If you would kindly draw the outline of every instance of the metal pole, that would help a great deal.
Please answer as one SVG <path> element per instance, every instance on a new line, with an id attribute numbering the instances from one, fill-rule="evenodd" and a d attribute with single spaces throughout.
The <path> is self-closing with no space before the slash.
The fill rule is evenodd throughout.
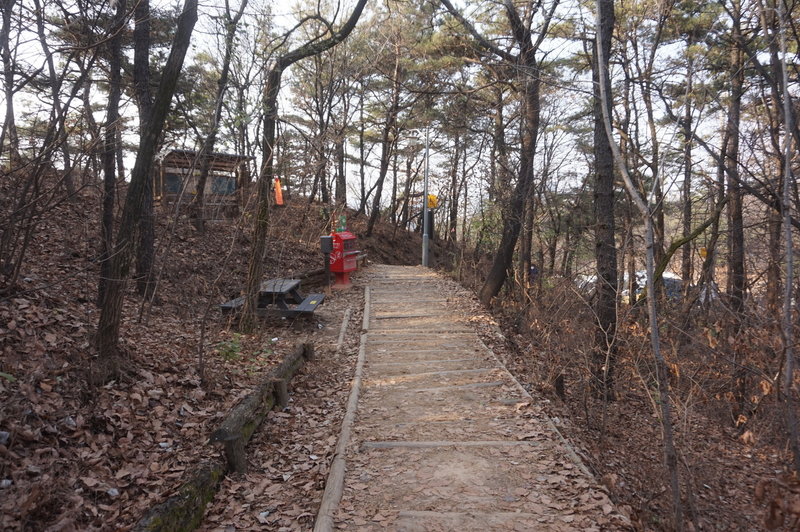
<path id="1" fill-rule="evenodd" d="M 423 225 L 422 248 L 422 267 L 429 267 L 429 236 L 430 230 L 429 226 L 428 203 L 429 160 L 429 128 L 426 126 L 425 147 L 425 160 L 424 181 L 423 204 Z"/>
<path id="2" fill-rule="evenodd" d="M 324 267 L 325 283 L 326 291 L 329 291 L 331 286 L 330 279 L 331 272 L 330 267 L 330 253 L 324 253 Z"/>

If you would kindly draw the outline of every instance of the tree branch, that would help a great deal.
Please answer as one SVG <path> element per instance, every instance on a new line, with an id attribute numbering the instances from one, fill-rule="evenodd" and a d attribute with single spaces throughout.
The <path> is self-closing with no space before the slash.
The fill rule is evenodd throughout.
<path id="1" fill-rule="evenodd" d="M 474 28 L 470 22 L 457 10 L 455 8 L 449 0 L 441 0 L 442 3 L 454 18 L 455 17 L 475 39 L 479 45 L 488 51 L 510 62 L 516 62 L 517 58 L 512 54 L 501 49 L 490 42 Z"/>

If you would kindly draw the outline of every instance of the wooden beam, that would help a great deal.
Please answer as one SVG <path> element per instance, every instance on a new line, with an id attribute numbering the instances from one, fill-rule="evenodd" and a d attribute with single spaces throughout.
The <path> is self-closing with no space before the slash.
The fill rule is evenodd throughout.
<path id="1" fill-rule="evenodd" d="M 285 358 L 281 364 L 269 372 L 267 380 L 245 397 L 231 410 L 217 430 L 211 435 L 210 442 L 223 444 L 230 469 L 239 473 L 245 473 L 247 469 L 247 463 L 244 448 L 269 411 L 275 406 L 286 400 L 285 384 L 277 387 L 276 382 L 288 382 L 304 363 L 313 357 L 313 346 L 309 344 L 300 344 Z"/>
<path id="2" fill-rule="evenodd" d="M 304 362 L 313 358 L 313 344 L 298 344 L 293 352 L 286 357 L 281 364 L 269 372 L 264 382 L 232 409 L 219 428 L 212 434 L 211 441 L 223 443 L 227 460 L 205 463 L 189 475 L 187 479 L 178 489 L 178 493 L 148 511 L 131 530 L 135 532 L 187 532 L 193 530 L 201 524 L 206 506 L 214 497 L 225 475 L 230 471 L 243 472 L 246 468 L 245 445 L 273 406 L 285 404 L 287 400 L 287 384 Z"/>
<path id="3" fill-rule="evenodd" d="M 199 526 L 202 521 L 206 505 L 213 499 L 226 472 L 226 465 L 220 461 L 202 464 L 179 489 L 178 493 L 170 497 L 162 503 L 150 509 L 131 530 L 135 532 L 154 532 L 159 531 L 182 532 L 189 532 Z"/>

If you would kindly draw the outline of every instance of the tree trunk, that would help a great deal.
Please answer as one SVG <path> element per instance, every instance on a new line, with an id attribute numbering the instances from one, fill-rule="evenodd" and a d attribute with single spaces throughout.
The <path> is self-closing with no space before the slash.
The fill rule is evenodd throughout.
<path id="1" fill-rule="evenodd" d="M 743 310 L 746 279 L 745 268 L 743 218 L 742 196 L 738 166 L 742 96 L 744 92 L 744 65 L 742 50 L 736 45 L 731 47 L 730 58 L 731 99 L 727 122 L 728 145 L 724 157 L 728 180 L 728 209 L 730 233 L 729 240 L 729 294 L 731 306 L 735 313 L 740 314 Z M 734 0 L 731 13 L 733 38 L 736 43 L 741 42 L 741 5 L 739 0 Z"/>
<path id="2" fill-rule="evenodd" d="M 362 79 L 360 83 L 359 100 L 359 167 L 360 189 L 360 198 L 359 207 L 357 211 L 356 216 L 364 213 L 368 199 L 368 197 L 365 180 L 365 132 L 364 109 L 364 83 Z"/>
<path id="3" fill-rule="evenodd" d="M 347 190 L 345 168 L 345 135 L 344 128 L 336 138 L 334 148 L 335 152 L 336 170 L 335 193 L 335 202 L 337 210 L 344 211 L 347 204 Z"/>
<path id="4" fill-rule="evenodd" d="M 397 202 L 398 180 L 398 159 L 399 155 L 397 150 L 394 150 L 392 158 L 392 192 L 390 204 L 390 222 L 395 226 L 397 222 L 397 213 L 396 206 Z"/>
<path id="5" fill-rule="evenodd" d="M 197 17 L 197 0 L 186 0 L 179 19 L 171 50 L 165 66 L 155 99 L 146 135 L 140 138 L 137 156 L 123 209 L 120 227 L 110 264 L 110 271 L 102 302 L 98 328 L 95 341 L 98 352 L 104 365 L 95 376 L 95 380 L 103 381 L 117 374 L 118 368 L 118 345 L 125 285 L 134 251 L 134 233 L 138 220 L 141 216 L 149 170 L 156 152 L 157 143 L 165 121 Z"/>
<path id="6" fill-rule="evenodd" d="M 506 209 L 502 236 L 490 270 L 479 294 L 480 300 L 487 306 L 492 298 L 498 294 L 507 278 L 508 271 L 513 263 L 514 250 L 521 230 L 524 208 L 533 179 L 534 152 L 537 140 L 540 110 L 539 105 L 540 79 L 538 73 L 538 66 L 533 49 L 527 51 L 525 63 L 526 69 L 522 70 L 524 77 L 521 81 L 521 94 L 523 101 L 522 139 L 518 180 Z"/>
<path id="7" fill-rule="evenodd" d="M 792 133 L 794 129 L 791 96 L 789 90 L 789 77 L 785 60 L 787 53 L 785 34 L 785 16 L 783 6 L 781 3 L 777 9 L 780 25 L 781 66 L 783 94 L 783 111 L 785 128 L 783 186 L 782 191 L 782 208 L 785 243 L 786 280 L 784 290 L 782 332 L 784 347 L 784 379 L 783 388 L 789 446 L 793 456 L 795 474 L 800 473 L 800 434 L 794 397 L 795 377 L 793 290 L 794 284 L 794 259 L 793 254 L 794 238 L 790 218 L 791 214 L 790 185 L 793 179 L 792 164 L 796 151 L 792 144 Z"/>
<path id="8" fill-rule="evenodd" d="M 89 160 L 86 165 L 87 169 L 90 164 L 92 168 L 92 184 L 97 184 L 96 180 L 99 173 L 98 166 L 98 147 L 100 136 L 100 129 L 94 117 L 91 105 L 91 92 L 92 84 L 91 80 L 87 78 L 83 85 L 81 95 L 83 106 L 83 116 L 90 136 L 88 148 L 85 150 Z M 81 65 L 82 75 L 88 72 L 84 65 Z M 84 177 L 83 185 L 87 184 Z"/>
<path id="9" fill-rule="evenodd" d="M 518 179 L 506 209 L 502 237 L 491 268 L 479 293 L 480 300 L 487 305 L 499 292 L 507 278 L 508 272 L 513 263 L 513 255 L 522 225 L 522 218 L 525 204 L 529 196 L 534 176 L 534 156 L 537 144 L 540 115 L 540 87 L 541 81 L 539 65 L 536 56 L 538 44 L 534 44 L 530 31 L 522 22 L 510 1 L 506 6 L 507 16 L 516 41 L 520 48 L 520 53 L 517 59 L 519 76 L 519 91 L 522 102 L 521 123 L 521 146 Z"/>
<path id="10" fill-rule="evenodd" d="M 275 144 L 275 125 L 277 121 L 277 101 L 283 69 L 280 59 L 272 63 L 268 72 L 264 93 L 263 106 L 265 117 L 263 144 L 264 153 L 261 172 L 258 179 L 257 190 L 257 208 L 252 248 L 248 268 L 247 284 L 245 290 L 245 301 L 239 324 L 240 329 L 246 332 L 251 331 L 256 328 L 256 311 L 263 272 L 263 263 L 266 250 L 266 238 L 268 233 L 272 182 L 273 178 L 273 151 Z"/>
<path id="11" fill-rule="evenodd" d="M 636 293 L 639 287 L 636 277 L 636 251 L 634 229 L 633 211 L 634 207 L 629 199 L 625 202 L 624 211 L 624 229 L 626 233 L 624 251 L 627 261 L 621 263 L 623 273 L 627 270 L 628 279 L 626 288 L 628 291 L 628 303 L 632 305 L 636 303 Z"/>
<path id="12" fill-rule="evenodd" d="M 116 151 L 115 155 L 118 179 L 124 180 L 125 174 L 124 147 L 123 144 L 123 138 L 122 134 L 123 130 L 123 121 L 120 120 L 116 129 Z"/>
<path id="13" fill-rule="evenodd" d="M 153 104 L 150 86 L 150 9 L 149 0 L 138 0 L 134 10 L 135 25 L 133 34 L 134 48 L 134 89 L 139 115 L 139 132 L 140 138 L 146 134 Z M 144 185 L 142 215 L 139 221 L 139 227 L 136 260 L 136 291 L 146 299 L 151 298 L 155 289 L 152 277 L 155 253 L 155 222 L 153 200 L 152 166 L 147 170 L 148 178 Z"/>
<path id="14" fill-rule="evenodd" d="M 330 200 L 327 187 L 327 171 L 328 161 L 326 155 L 326 151 L 325 140 L 321 132 L 313 141 L 315 147 L 314 151 L 315 155 L 315 164 L 314 179 L 308 201 L 310 205 L 314 200 L 318 189 L 320 193 L 320 200 L 326 208 Z"/>
<path id="15" fill-rule="evenodd" d="M 52 53 L 47 43 L 44 22 L 44 11 L 39 0 L 34 0 L 36 18 L 37 34 L 47 68 L 52 102 L 51 120 L 57 124 L 57 135 L 55 141 L 62 153 L 64 168 L 64 183 L 68 197 L 72 197 L 75 192 L 72 170 L 72 163 L 67 136 L 64 113 L 60 96 L 60 85 L 64 78 L 60 80 L 56 72 Z"/>
<path id="16" fill-rule="evenodd" d="M 320 198 L 326 210 L 328 205 L 330 204 L 330 198 L 327 175 L 328 162 L 324 143 L 324 139 L 320 139 L 321 144 L 320 153 L 321 158 L 318 164 L 318 172 L 320 191 Z"/>
<path id="17" fill-rule="evenodd" d="M 373 203 L 366 231 L 366 237 L 371 236 L 376 222 L 380 214 L 380 205 L 383 187 L 388 171 L 391 155 L 397 141 L 397 130 L 396 126 L 399 109 L 400 93 L 400 52 L 396 49 L 394 54 L 395 60 L 392 81 L 392 93 L 390 106 L 387 110 L 386 119 L 382 134 L 381 156 L 379 174 L 373 198 Z"/>
<path id="18" fill-rule="evenodd" d="M 399 226 L 407 230 L 410 222 L 410 203 L 412 187 L 419 172 L 419 167 L 413 170 L 413 156 L 409 156 L 406 161 L 406 181 L 404 187 L 402 204 L 400 210 L 401 214 Z"/>
<path id="19" fill-rule="evenodd" d="M 769 179 L 771 190 L 777 195 L 771 204 L 767 206 L 765 215 L 766 219 L 768 238 L 768 260 L 766 272 L 766 306 L 776 317 L 781 309 L 781 274 L 782 218 L 781 201 L 776 198 L 782 193 L 783 185 L 783 155 L 780 151 L 782 123 L 779 110 L 775 109 L 770 115 L 770 124 L 772 143 L 778 153 L 773 157 L 774 163 L 774 178 Z M 774 70 L 778 73 L 781 68 L 775 56 Z"/>
<path id="20" fill-rule="evenodd" d="M 530 271 L 532 264 L 532 250 L 533 226 L 535 211 L 535 199 L 531 193 L 525 206 L 522 232 L 522 236 L 519 247 L 519 275 L 522 286 L 522 294 L 524 302 L 531 286 Z"/>
<path id="21" fill-rule="evenodd" d="M 16 71 L 10 45 L 11 22 L 13 9 L 17 0 L 2 0 L 2 29 L 0 29 L 0 42 L 3 66 L 4 95 L 6 112 L 2 131 L 0 135 L 0 155 L 5 147 L 5 141 L 8 140 L 9 156 L 12 169 L 18 168 L 20 160 L 19 147 L 19 139 L 15 121 L 14 99 L 15 89 L 14 73 Z"/>
<path id="22" fill-rule="evenodd" d="M 450 183 L 447 233 L 446 238 L 447 242 L 452 243 L 456 242 L 456 228 L 457 228 L 459 188 L 460 183 L 459 176 L 459 165 L 463 142 L 457 129 L 454 138 L 453 156 L 451 161 L 452 165 L 450 173 Z"/>
<path id="23" fill-rule="evenodd" d="M 648 66 L 645 75 L 648 79 L 643 83 L 642 95 L 646 111 L 648 125 L 652 142 L 652 159 L 648 164 L 651 170 L 653 182 L 653 206 L 654 258 L 656 264 L 660 263 L 664 255 L 666 237 L 665 233 L 664 200 L 662 181 L 661 162 L 655 114 L 653 108 L 650 77 L 652 76 L 652 66 Z M 660 297 L 664 296 L 663 283 L 657 283 L 655 292 L 650 292 Z"/>
<path id="24" fill-rule="evenodd" d="M 492 149 L 490 183 L 488 188 L 490 201 L 496 201 L 503 198 L 510 184 L 509 168 L 509 164 L 505 139 L 505 129 L 503 92 L 502 87 L 498 85 L 494 90 L 495 99 L 494 103 Z"/>
<path id="25" fill-rule="evenodd" d="M 248 129 L 244 118 L 246 114 L 246 88 L 243 86 L 237 86 L 236 91 L 236 114 L 237 118 L 236 123 L 236 145 L 237 153 L 244 154 L 249 154 L 249 150 Z"/>
<path id="26" fill-rule="evenodd" d="M 686 89 L 684 107 L 684 115 L 682 124 L 684 156 L 683 164 L 684 168 L 684 178 L 682 188 L 682 199 L 683 203 L 682 216 L 682 230 L 684 239 L 691 233 L 692 225 L 692 172 L 693 168 L 692 153 L 692 116 L 691 97 L 693 89 L 693 60 L 689 55 L 687 63 Z M 693 246 L 687 245 L 682 249 L 681 266 L 681 274 L 683 283 L 684 295 L 688 295 L 688 289 L 693 279 L 692 256 Z M 691 38 L 687 44 L 687 49 L 692 46 Z"/>
<path id="27" fill-rule="evenodd" d="M 647 302 L 649 319 L 651 347 L 655 362 L 661 411 L 661 422 L 665 464 L 670 478 L 670 488 L 673 507 L 673 530 L 683 530 L 683 523 L 677 455 L 674 443 L 671 415 L 671 403 L 668 367 L 660 349 L 659 325 L 657 309 L 657 298 L 652 296 L 655 292 L 654 214 L 652 209 L 639 194 L 631 178 L 621 154 L 612 137 L 610 82 L 608 75 L 608 57 L 605 53 L 610 50 L 610 33 L 613 28 L 614 8 L 613 0 L 597 0 L 597 29 L 598 41 L 595 46 L 597 59 L 598 82 L 601 103 L 600 110 L 603 115 L 603 123 L 613 158 L 617 163 L 629 195 L 644 219 L 645 227 L 647 286 L 648 295 Z"/>
<path id="28" fill-rule="evenodd" d="M 115 171 L 117 132 L 120 120 L 119 111 L 119 104 L 121 96 L 121 64 L 122 58 L 121 45 L 122 37 L 121 33 L 125 18 L 126 4 L 125 0 L 117 1 L 116 9 L 110 33 L 111 37 L 109 44 L 110 49 L 109 70 L 109 92 L 104 136 L 103 161 L 104 180 L 101 231 L 100 276 L 98 294 L 98 304 L 102 306 L 106 298 L 107 287 L 111 281 L 111 259 L 113 247 L 114 209 L 117 177 Z"/>
<path id="29" fill-rule="evenodd" d="M 781 253 L 782 223 L 781 196 L 783 188 L 783 170 L 784 166 L 781 137 L 783 126 L 790 124 L 782 116 L 782 110 L 780 106 L 774 105 L 769 110 L 769 118 L 772 146 L 775 150 L 774 162 L 775 166 L 774 173 L 776 177 L 769 180 L 774 197 L 766 212 L 768 239 L 768 261 L 766 273 L 767 292 L 766 297 L 767 308 L 776 315 L 781 309 Z M 771 73 L 776 83 L 770 84 L 770 95 L 763 94 L 762 98 L 766 101 L 771 97 L 773 102 L 779 102 L 784 98 L 779 92 L 777 80 L 781 80 L 780 84 L 782 89 L 782 64 L 779 53 L 778 39 L 768 38 L 771 63 Z M 779 22 L 773 10 L 767 10 L 763 2 L 759 2 L 758 6 L 763 30 L 765 35 L 777 35 L 779 30 L 775 25 Z M 792 119 L 793 111 L 787 118 Z"/>
<path id="30" fill-rule="evenodd" d="M 256 325 L 256 312 L 259 292 L 263 274 L 263 261 L 266 250 L 266 239 L 268 231 L 271 190 L 271 186 L 274 175 L 273 161 L 275 134 L 275 128 L 277 120 L 277 101 L 282 75 L 285 69 L 301 59 L 322 53 L 347 38 L 359 19 L 367 0 L 359 0 L 349 18 L 341 28 L 326 39 L 312 41 L 282 55 L 270 65 L 264 90 L 263 105 L 265 120 L 263 135 L 264 158 L 258 180 L 258 200 L 252 248 L 248 266 L 248 274 L 246 284 L 245 301 L 240 320 L 240 328 L 245 331 L 252 331 Z"/>
<path id="31" fill-rule="evenodd" d="M 706 297 L 701 299 L 701 304 L 709 309 L 708 305 L 714 296 L 713 292 L 715 279 L 716 249 L 720 234 L 720 227 L 719 218 L 712 223 L 709 239 L 706 244 L 706 256 L 703 261 L 701 267 L 698 284 L 698 295 L 702 295 L 702 291 L 705 290 Z M 712 200 L 715 210 L 724 201 L 726 201 L 725 172 L 724 158 L 720 158 L 717 170 L 716 184 Z M 726 153 L 729 140 L 728 136 L 729 130 L 726 127 L 722 132 L 722 142 L 720 152 L 722 154 Z M 684 313 L 688 319 L 689 313 L 689 307 L 687 306 Z"/>
<path id="32" fill-rule="evenodd" d="M 775 207 L 768 207 L 766 212 L 767 220 L 769 255 L 766 275 L 767 279 L 767 307 L 772 313 L 776 313 L 780 309 L 781 293 L 781 246 L 782 218 L 779 212 L 775 211 Z M 776 184 L 782 187 L 782 178 Z"/>
<path id="33" fill-rule="evenodd" d="M 614 196 L 614 162 L 611 144 L 604 122 L 604 113 L 611 114 L 610 101 L 605 102 L 608 108 L 603 110 L 600 85 L 600 71 L 607 71 L 608 63 L 599 64 L 597 50 L 602 49 L 602 57 L 607 61 L 610 56 L 612 31 L 614 26 L 614 11 L 613 0 L 598 0 L 599 22 L 602 26 L 602 40 L 593 48 L 594 124 L 595 185 L 594 198 L 595 236 L 595 254 L 597 273 L 595 307 L 596 323 L 592 368 L 597 393 L 608 401 L 614 399 L 614 380 L 616 360 L 616 332 L 617 318 L 616 309 L 617 261 L 615 241 Z M 603 76 L 604 92 L 609 95 L 611 90 L 610 78 Z"/>

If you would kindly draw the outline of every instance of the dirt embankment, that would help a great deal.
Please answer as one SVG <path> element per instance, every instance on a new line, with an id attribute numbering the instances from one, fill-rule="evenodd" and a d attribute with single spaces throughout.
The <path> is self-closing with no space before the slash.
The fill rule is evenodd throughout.
<path id="1" fill-rule="evenodd" d="M 256 437 L 251 459 L 260 472 L 228 479 L 207 514 L 206 529 L 222 525 L 301 528 L 311 523 L 352 368 L 352 347 L 336 356 L 329 349 L 345 308 L 360 309 L 359 291 L 331 296 L 313 321 L 270 320 L 257 335 L 242 335 L 216 312 L 216 304 L 239 294 L 246 275 L 251 219 L 209 224 L 206 234 L 197 233 L 185 219 L 174 225 L 161 216 L 158 227 L 159 287 L 155 305 L 144 304 L 131 290 L 126 300 L 121 342 L 128 360 L 122 378 L 103 387 L 90 387 L 85 377 L 93 362 L 91 335 L 97 320 L 99 198 L 89 192 L 45 215 L 30 246 L 18 291 L 0 300 L 0 528 L 18 530 L 82 530 L 125 527 L 178 486 L 187 469 L 220 450 L 206 443 L 224 413 L 299 341 L 310 340 L 319 346 L 321 356 L 297 380 L 290 409 L 270 415 L 268 430 Z M 724 328 L 710 320 L 695 323 L 693 340 L 681 344 L 678 334 L 665 334 L 666 355 L 673 368 L 676 412 L 675 425 L 686 509 L 697 528 L 708 530 L 758 530 L 768 524 L 790 530 L 798 486 L 783 474 L 789 461 L 783 442 L 782 414 L 766 375 L 780 349 L 770 329 L 739 338 L 724 334 Z M 617 401 L 605 406 L 590 394 L 588 371 L 592 324 L 591 311 L 568 284 L 551 280 L 550 289 L 536 293 L 536 305 L 520 306 L 502 295 L 485 323 L 502 322 L 505 340 L 488 330 L 485 339 L 521 381 L 549 396 L 549 412 L 572 439 L 623 510 L 644 529 L 667 528 L 669 512 L 651 365 L 643 316 L 632 314 L 622 320 Z M 265 276 L 292 277 L 322 266 L 317 239 L 331 228 L 320 206 L 289 200 L 289 207 L 273 211 Z M 373 236 L 360 241 L 371 263 L 418 264 L 421 238 L 379 223 Z M 468 285 L 478 286 L 486 259 L 436 245 L 433 256 L 437 265 L 456 256 L 465 260 L 452 275 Z M 674 332 L 683 320 L 665 313 L 666 327 Z M 350 219 L 349 227 L 362 237 L 366 221 Z M 748 372 L 732 363 L 746 355 Z M 204 383 L 198 371 L 200 353 L 205 362 Z M 205 323 L 207 339 L 201 350 L 198 342 Z M 744 421 L 735 412 L 753 412 Z"/>
<path id="2" fill-rule="evenodd" d="M 779 336 L 773 329 L 756 327 L 738 336 L 725 334 L 725 320 L 693 311 L 690 330 L 685 329 L 686 318 L 678 308 L 662 306 L 662 348 L 671 371 L 673 419 L 686 526 L 698 530 L 797 530 L 800 509 L 800 482 L 788 472 L 793 462 L 786 444 L 783 403 L 776 400 L 776 389 L 769 383 L 770 369 L 780 351 Z M 661 444 L 660 411 L 645 311 L 621 307 L 615 380 L 616 400 L 606 404 L 593 392 L 589 370 L 592 350 L 594 318 L 590 307 L 568 280 L 547 279 L 544 288 L 534 292 L 534 304 L 524 306 L 502 299 L 495 304 L 494 317 L 504 330 L 505 338 L 493 337 L 487 329 L 486 343 L 503 354 L 510 369 L 527 386 L 540 392 L 548 401 L 547 410 L 557 422 L 560 430 L 573 441 L 598 478 L 608 487 L 615 501 L 640 530 L 670 530 L 672 512 Z"/>
<path id="3" fill-rule="evenodd" d="M 95 304 L 99 271 L 99 196 L 87 189 L 74 202 L 62 204 L 43 217 L 27 254 L 19 290 L 0 300 L 0 530 L 81 530 L 119 528 L 132 523 L 149 507 L 177 487 L 186 472 L 203 459 L 220 453 L 206 442 L 223 415 L 301 340 L 320 345 L 320 359 L 299 378 L 293 393 L 307 399 L 300 411 L 277 412 L 269 422 L 275 429 L 260 438 L 277 438 L 268 456 L 257 458 L 267 469 L 257 485 L 273 496 L 277 483 L 289 508 L 305 489 L 316 490 L 325 471 L 308 456 L 325 457 L 329 444 L 311 444 L 336 423 L 340 389 L 348 362 L 327 357 L 332 334 L 337 335 L 345 305 L 360 309 L 359 295 L 332 295 L 313 320 L 268 320 L 256 335 L 238 334 L 234 325 L 221 317 L 215 305 L 240 294 L 245 279 L 250 246 L 250 216 L 224 222 L 210 222 L 202 235 L 184 218 L 175 222 L 160 214 L 157 227 L 158 289 L 154 304 L 145 303 L 131 290 L 125 300 L 121 344 L 126 357 L 122 378 L 101 387 L 88 386 L 87 375 L 95 359 L 91 338 L 99 314 Z M 264 276 L 291 278 L 323 266 L 318 237 L 331 229 L 321 207 L 299 199 L 273 212 Z M 413 245 L 401 243 L 420 239 L 399 231 L 392 245 L 381 245 L 393 229 L 379 225 L 373 238 L 362 241 L 371 260 L 411 261 Z M 289 465 L 300 451 L 305 454 L 302 476 Z M 357 234 L 365 222 L 355 219 L 351 226 Z M 224 488 L 235 502 L 235 483 Z M 211 515 L 225 515 L 215 502 Z M 203 327 L 206 341 L 198 344 Z M 198 373 L 202 355 L 204 374 Z"/>

